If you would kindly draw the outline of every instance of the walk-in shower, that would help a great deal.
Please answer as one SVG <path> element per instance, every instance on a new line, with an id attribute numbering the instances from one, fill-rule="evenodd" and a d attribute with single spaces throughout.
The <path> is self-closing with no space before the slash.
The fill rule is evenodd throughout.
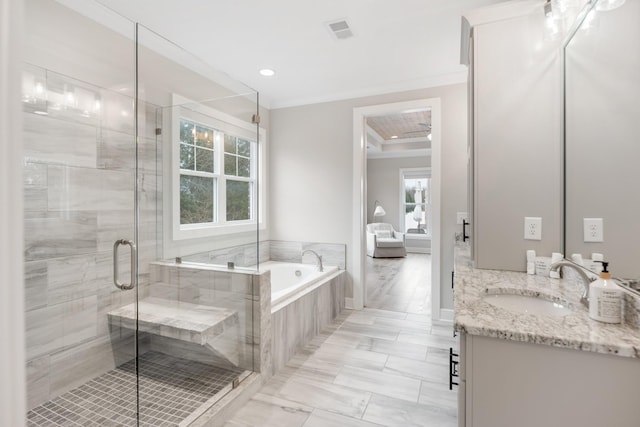
<path id="1" fill-rule="evenodd" d="M 215 71 L 168 40 L 94 2 L 59 2 L 51 0 L 26 0 L 23 84 L 26 338 L 28 425 L 133 425 L 170 426 L 198 424 L 213 405 L 255 371 L 254 282 L 259 256 L 258 245 L 260 161 L 257 93 Z M 166 269 L 167 259 L 176 264 L 195 253 L 217 254 L 204 274 L 183 276 L 180 269 Z M 82 10 L 69 8 L 66 4 L 82 5 Z"/>

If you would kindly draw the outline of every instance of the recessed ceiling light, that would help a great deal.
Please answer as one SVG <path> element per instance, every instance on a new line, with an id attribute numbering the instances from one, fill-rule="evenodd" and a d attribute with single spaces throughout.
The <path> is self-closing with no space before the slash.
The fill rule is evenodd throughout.
<path id="1" fill-rule="evenodd" d="M 392 134 L 391 139 L 396 139 L 399 137 L 397 135 L 393 135 Z"/>
<path id="2" fill-rule="evenodd" d="M 266 68 L 264 68 L 258 71 L 263 76 L 267 77 L 271 77 L 275 75 L 275 71 L 272 69 Z"/>

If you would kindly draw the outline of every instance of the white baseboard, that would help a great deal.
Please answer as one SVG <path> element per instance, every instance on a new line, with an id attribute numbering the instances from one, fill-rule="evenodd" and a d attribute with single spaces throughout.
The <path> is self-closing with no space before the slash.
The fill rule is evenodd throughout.
<path id="1" fill-rule="evenodd" d="M 409 254 L 410 253 L 430 254 L 431 254 L 431 248 L 427 248 L 409 247 L 407 245 L 406 250 Z"/>
<path id="2" fill-rule="evenodd" d="M 438 319 L 434 319 L 432 320 L 434 324 L 436 324 L 449 325 L 453 323 L 454 319 L 454 310 L 452 309 L 440 309 L 440 316 Z"/>
<path id="3" fill-rule="evenodd" d="M 353 298 L 345 297 L 345 309 L 351 309 L 351 311 L 354 307 L 354 300 Z"/>

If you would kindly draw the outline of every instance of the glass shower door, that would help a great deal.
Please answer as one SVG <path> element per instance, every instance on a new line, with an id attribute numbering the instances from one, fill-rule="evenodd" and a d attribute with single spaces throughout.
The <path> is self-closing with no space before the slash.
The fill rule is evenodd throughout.
<path id="1" fill-rule="evenodd" d="M 24 70 L 22 84 L 25 213 L 25 272 L 27 359 L 27 421 L 29 425 L 138 425 L 136 360 L 137 346 L 135 321 L 125 325 L 112 314 L 123 307 L 136 304 L 136 259 L 132 247 L 136 237 L 136 131 L 134 109 L 135 57 L 134 24 L 92 2 L 85 2 L 86 10 L 80 13 L 54 1 L 27 0 L 25 14 Z"/>
<path id="2" fill-rule="evenodd" d="M 190 425 L 215 416 L 208 409 L 251 374 L 257 361 L 260 327 L 253 315 L 261 303 L 255 299 L 259 223 L 259 160 L 256 92 L 212 70 L 205 64 L 167 40 L 92 1 L 26 0 L 23 92 L 25 228 L 25 269 L 28 425 Z"/>
<path id="3" fill-rule="evenodd" d="M 253 281 L 258 262 L 258 170 L 257 127 L 251 120 L 257 109 L 257 93 L 213 70 L 202 61 L 164 37 L 138 24 L 137 33 L 138 155 L 138 285 L 138 329 L 139 417 L 141 425 L 202 425 L 215 417 L 214 404 L 238 386 L 254 369 L 256 338 L 254 334 L 253 311 L 255 307 Z"/>

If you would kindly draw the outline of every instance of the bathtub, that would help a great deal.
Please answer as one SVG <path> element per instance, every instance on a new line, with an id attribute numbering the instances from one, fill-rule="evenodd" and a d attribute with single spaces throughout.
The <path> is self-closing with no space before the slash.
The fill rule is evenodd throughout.
<path id="1" fill-rule="evenodd" d="M 338 267 L 334 266 L 324 266 L 323 272 L 318 272 L 318 266 L 314 264 L 303 264 L 269 261 L 260 265 L 260 270 L 270 270 L 271 274 L 271 305 L 273 309 L 284 302 L 313 289 L 317 285 L 321 284 L 326 279 L 333 275 L 338 271 Z"/>
<path id="2" fill-rule="evenodd" d="M 334 320 L 344 308 L 346 272 L 334 266 L 325 266 L 322 273 L 318 272 L 318 267 L 314 264 L 298 264 L 268 261 L 260 266 L 260 270 L 270 270 L 271 292 L 271 346 L 272 372 L 274 374 L 286 366 L 289 360 Z"/>

